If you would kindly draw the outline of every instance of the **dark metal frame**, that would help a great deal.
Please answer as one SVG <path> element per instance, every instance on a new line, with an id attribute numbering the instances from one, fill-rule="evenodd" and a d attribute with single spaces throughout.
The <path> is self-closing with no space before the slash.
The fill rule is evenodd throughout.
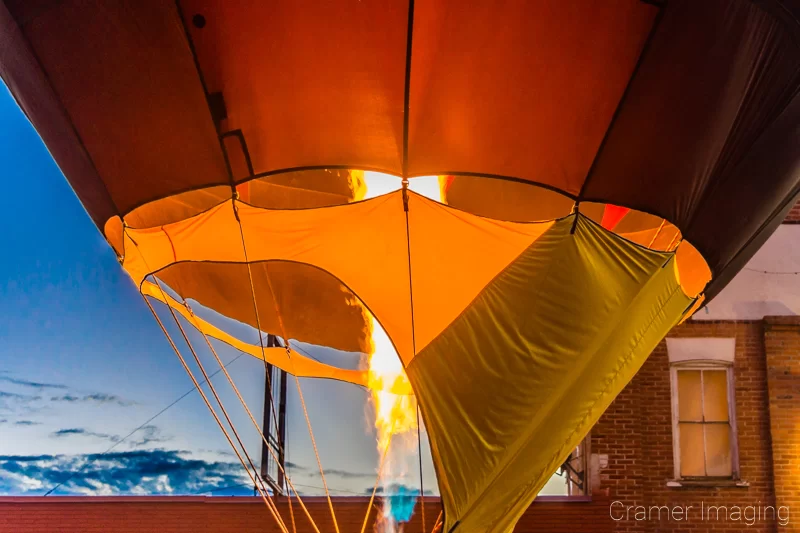
<path id="1" fill-rule="evenodd" d="M 265 439 L 262 443 L 261 455 L 260 474 L 265 483 L 273 490 L 275 495 L 289 494 L 285 489 L 285 456 L 286 420 L 287 376 L 286 372 L 267 363 L 265 369 L 265 383 L 263 413 L 263 424 L 262 429 Z M 274 460 L 272 456 L 273 451 L 278 459 L 277 478 L 273 478 L 269 472 L 270 462 Z M 276 435 L 270 431 L 273 425 L 272 414 L 275 409 L 273 402 L 278 402 L 276 429 Z M 276 347 L 280 346 L 274 335 L 267 335 L 266 347 Z M 279 394 L 277 399 L 273 397 L 273 385 L 276 374 L 279 381 Z"/>

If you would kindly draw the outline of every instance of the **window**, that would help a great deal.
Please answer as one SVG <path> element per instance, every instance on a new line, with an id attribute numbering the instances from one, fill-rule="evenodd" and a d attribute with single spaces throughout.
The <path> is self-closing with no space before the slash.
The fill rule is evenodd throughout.
<path id="1" fill-rule="evenodd" d="M 710 478 L 725 479 L 738 479 L 738 466 L 736 429 L 734 411 L 732 363 L 718 360 L 696 360 L 673 363 L 671 367 L 673 435 L 673 442 L 676 479 L 685 480 Z"/>
<path id="2" fill-rule="evenodd" d="M 573 499 L 584 501 L 590 493 L 590 465 L 589 461 L 590 451 L 591 434 L 588 434 L 573 450 L 540 491 L 536 498 L 540 499 Z"/>

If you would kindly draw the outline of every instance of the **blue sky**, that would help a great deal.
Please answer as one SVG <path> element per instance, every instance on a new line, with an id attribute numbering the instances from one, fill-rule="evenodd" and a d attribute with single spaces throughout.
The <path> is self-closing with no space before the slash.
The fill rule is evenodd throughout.
<path id="1" fill-rule="evenodd" d="M 128 438 L 124 437 L 193 387 L 152 316 L 36 134 L 4 86 L 0 85 L 0 167 L 7 200 L 6 208 L 0 211 L 0 317 L 0 465 L 0 494 L 41 494 L 72 475 L 56 494 L 253 493 L 246 476 L 196 391 L 190 394 Z M 329 486 L 338 494 L 362 493 L 373 484 L 377 459 L 374 436 L 367 419 L 367 393 L 356 386 L 327 381 L 302 380 L 302 386 Z M 288 459 L 297 488 L 306 493 L 320 493 L 321 482 L 294 383 L 290 378 L 288 408 Z M 262 417 L 264 377 L 263 363 L 221 344 L 219 351 L 257 420 Z M 260 460 L 260 439 L 224 377 L 220 373 L 213 379 L 253 459 Z M 358 365 L 358 355 L 308 347 L 316 357 L 345 366 Z M 435 489 L 432 464 L 425 453 L 426 485 Z M 209 372 L 219 368 L 207 350 L 200 353 Z M 408 485 L 418 486 L 416 476 Z"/>
<path id="2" fill-rule="evenodd" d="M 252 494 L 251 484 L 193 386 L 143 301 L 38 137 L 4 86 L 0 82 L 0 170 L 7 204 L 0 212 L 0 388 L 0 494 L 41 495 L 63 482 L 53 494 Z M 378 458 L 375 448 L 375 435 L 368 419 L 368 393 L 357 386 L 324 380 L 300 381 L 331 494 L 363 494 L 373 487 Z M 288 399 L 287 467 L 300 493 L 322 494 L 321 482 L 294 381 L 290 377 Z M 264 363 L 221 344 L 216 347 L 257 421 L 263 416 Z M 212 378 L 254 462 L 260 461 L 260 439 L 222 373 Z M 312 356 L 350 369 L 358 365 L 359 355 L 305 346 Z M 425 492 L 438 492 L 426 439 L 422 436 Z M 219 368 L 207 349 L 199 352 L 209 373 Z M 408 473 L 407 486 L 419 488 L 419 474 Z M 202 336 L 193 335 L 194 346 L 204 346 Z M 152 417 L 180 398 L 184 398 L 151 421 Z"/>

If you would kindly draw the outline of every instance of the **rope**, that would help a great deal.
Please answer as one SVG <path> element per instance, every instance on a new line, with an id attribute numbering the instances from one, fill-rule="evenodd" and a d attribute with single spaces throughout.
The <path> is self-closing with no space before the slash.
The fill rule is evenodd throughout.
<path id="1" fill-rule="evenodd" d="M 181 363 L 208 407 L 243 466 L 268 507 L 284 533 L 288 533 L 285 524 L 279 514 L 275 505 L 264 486 L 264 481 L 257 474 L 255 478 L 245 464 L 222 423 L 200 386 L 165 327 L 147 298 L 142 293 L 142 296 L 171 345 Z M 177 317 L 173 308 L 168 305 L 168 309 L 202 374 L 245 456 L 253 472 L 258 472 L 249 455 L 217 392 L 185 331 Z M 167 296 L 157 276 L 152 276 L 164 300 L 167 301 Z M 131 239 L 140 255 L 148 271 L 151 270 L 145 256 L 138 249 L 138 244 Z M 124 226 L 123 231 L 127 231 L 127 226 Z M 256 480 L 261 482 L 260 488 Z"/>
<path id="2" fill-rule="evenodd" d="M 369 502 L 364 520 L 361 529 L 361 533 L 365 532 L 375 495 L 382 476 L 383 470 L 394 432 L 394 423 L 387 442 L 387 443 L 380 462 L 378 473 Z"/>
<path id="3" fill-rule="evenodd" d="M 309 432 L 323 485 L 325 487 L 326 497 L 332 517 L 336 533 L 340 533 L 338 524 L 319 455 L 301 387 L 299 380 L 295 374 L 294 376 L 304 415 Z M 263 351 L 263 341 L 261 337 L 260 317 L 259 316 L 254 285 L 250 263 L 248 258 L 242 224 L 238 214 L 238 210 L 235 197 L 232 199 L 234 214 L 238 223 L 243 250 L 244 258 L 247 265 L 249 281 L 259 336 L 262 343 L 261 345 Z M 265 272 L 268 286 L 271 295 L 282 336 L 286 345 L 287 355 L 291 352 L 288 344 L 289 338 L 286 334 L 285 328 L 268 272 Z M 291 356 L 289 360 L 291 364 Z"/>
<path id="4" fill-rule="evenodd" d="M 290 516 L 291 520 L 293 533 L 297 533 L 295 517 L 293 512 L 292 499 L 291 492 L 287 496 L 287 500 L 290 512 Z M 312 524 L 316 531 L 316 525 L 309 515 L 310 520 Z M 300 501 L 299 494 L 294 488 L 298 501 Z M 288 482 L 288 476 L 284 475 Z"/>
<path id="5" fill-rule="evenodd" d="M 133 435 L 190 394 L 197 389 L 192 387 L 178 398 L 123 437 L 100 454 L 101 456 L 110 452 L 127 439 Z M 72 479 L 86 467 L 91 463 L 86 463 L 80 468 L 74 471 L 65 479 L 46 492 L 43 496 L 49 495 Z M 242 352 L 228 363 L 224 366 L 229 366 L 245 354 Z M 221 371 L 219 370 L 210 374 L 210 378 L 216 375 Z M 205 383 L 204 380 L 201 385 Z"/>
<path id="6" fill-rule="evenodd" d="M 245 410 L 253 425 L 255 427 L 264 443 L 281 470 L 289 486 L 295 493 L 301 506 L 309 519 L 316 533 L 320 533 L 310 514 L 299 495 L 292 485 L 283 465 L 281 465 L 274 451 L 269 445 L 264 432 L 255 419 L 234 381 L 223 365 L 221 360 L 209 339 L 207 335 L 201 331 L 206 342 L 209 348 L 220 367 Z M 184 305 L 192 317 L 194 317 L 194 313 L 188 304 L 184 299 Z M 290 499 L 292 494 L 289 494 Z"/>
<path id="7" fill-rule="evenodd" d="M 339 529 L 327 484 L 322 467 L 320 458 L 311 425 L 299 380 L 297 376 L 294 376 L 298 390 L 300 400 L 306 422 L 308 427 L 311 440 L 316 459 L 320 473 L 322 482 L 326 493 L 326 496 L 333 519 L 335 529 L 336 533 L 339 533 Z"/>
<path id="8" fill-rule="evenodd" d="M 416 409 L 417 413 L 417 428 L 418 450 L 420 481 L 420 497 L 421 509 L 422 531 L 426 530 L 425 510 L 424 493 L 423 468 L 422 463 L 422 454 L 420 420 L 420 413 L 419 402 L 417 401 Z"/>
<path id="9" fill-rule="evenodd" d="M 667 251 L 671 251 L 674 250 L 673 245 L 677 246 L 680 242 L 680 235 L 681 235 L 680 231 L 676 229 L 676 232 L 673 238 L 670 242 L 667 248 Z"/>
<path id="10" fill-rule="evenodd" d="M 443 509 L 442 509 L 439 514 L 435 523 L 432 529 L 432 533 L 436 533 L 436 532 L 439 528 L 443 526 L 442 518 L 443 516 Z"/>
<path id="11" fill-rule="evenodd" d="M 214 418 L 243 467 L 246 471 L 254 486 L 256 486 L 261 496 L 271 513 L 273 517 L 278 523 L 283 533 L 288 533 L 282 520 L 278 514 L 273 502 L 258 485 L 255 478 L 239 452 L 206 395 L 202 390 L 197 380 L 178 349 L 163 323 L 150 302 L 143 294 L 142 296 L 145 302 L 156 320 L 182 365 L 200 394 L 204 402 Z"/>
<path id="12" fill-rule="evenodd" d="M 258 472 L 245 447 L 214 386 L 210 381 L 208 376 L 202 363 L 186 333 L 175 314 L 174 310 L 169 306 L 170 313 L 179 329 L 195 361 L 204 377 L 232 432 L 237 442 L 241 448 L 253 472 Z M 254 487 L 268 496 L 268 492 L 261 477 L 257 475 L 253 480 Z M 284 533 L 288 533 L 285 527 L 285 524 L 278 513 L 278 517 Z M 166 297 L 157 277 L 153 276 L 162 293 L 162 296 Z M 277 514 L 277 508 L 269 496 L 266 500 L 270 503 Z M 256 480 L 260 481 L 261 485 L 260 490 Z M 184 368 L 189 372 L 188 366 L 184 364 Z M 181 355 L 182 364 L 184 362 Z M 192 373 L 193 382 L 195 380 Z"/>
<path id="13" fill-rule="evenodd" d="M 653 245 L 656 240 L 660 234 L 666 223 L 666 219 L 662 219 L 662 221 L 659 227 L 654 235 L 651 240 L 647 248 L 652 248 Z"/>
<path id="14" fill-rule="evenodd" d="M 771 271 L 754 269 L 745 267 L 742 270 L 763 274 L 770 275 L 796 275 L 800 274 L 800 272 L 784 271 Z"/>

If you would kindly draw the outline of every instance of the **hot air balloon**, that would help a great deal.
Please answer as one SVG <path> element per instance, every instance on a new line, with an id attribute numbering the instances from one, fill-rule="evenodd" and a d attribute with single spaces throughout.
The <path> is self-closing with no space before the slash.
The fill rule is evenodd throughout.
<path id="1" fill-rule="evenodd" d="M 148 302 L 160 302 L 208 337 L 222 340 L 293 374 L 367 384 L 363 372 L 339 370 L 282 347 L 248 344 L 194 313 L 188 301 L 278 337 L 352 351 L 369 351 L 372 318 L 387 334 L 409 379 L 416 398 L 428 433 L 444 510 L 443 532 L 509 532 L 544 483 L 596 421 L 667 332 L 721 290 L 771 233 L 800 192 L 800 4 L 790 0 L 540 1 L 369 0 L 228 2 L 223 0 L 34 2 L 0 1 L 0 75 L 42 137 L 77 195 Z M 363 196 L 370 172 L 397 176 L 397 190 L 370 199 Z M 413 192 L 420 176 L 437 176 L 441 202 Z"/>

